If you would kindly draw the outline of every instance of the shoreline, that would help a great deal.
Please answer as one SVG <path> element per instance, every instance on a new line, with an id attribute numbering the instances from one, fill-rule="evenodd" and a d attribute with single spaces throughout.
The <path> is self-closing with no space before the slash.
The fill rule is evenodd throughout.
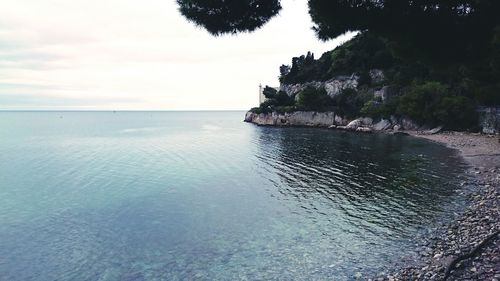
<path id="1" fill-rule="evenodd" d="M 320 113 L 310 112 L 296 112 L 292 114 L 258 114 L 247 112 L 244 121 L 259 126 L 282 127 L 304 127 L 330 129 L 358 133 L 375 133 L 399 135 L 405 135 L 423 139 L 443 145 L 456 151 L 469 167 L 464 171 L 467 179 L 461 182 L 457 189 L 468 186 L 466 203 L 461 213 L 449 223 L 441 227 L 427 239 L 415 241 L 426 249 L 418 254 L 410 265 L 397 265 L 389 275 L 376 277 L 368 280 L 483 280 L 500 281 L 500 140 L 498 135 L 490 135 L 475 133 L 441 131 L 441 127 L 420 131 L 413 123 L 406 120 L 380 122 L 374 125 L 371 120 L 360 118 L 351 121 L 337 118 L 333 112 Z"/>
<path id="2" fill-rule="evenodd" d="M 427 239 L 415 242 L 423 245 L 426 250 L 419 253 L 411 265 L 398 265 L 389 275 L 369 278 L 365 280 L 390 280 L 483 280 L 500 281 L 500 137 L 496 135 L 491 135 L 479 133 L 455 132 L 435 130 L 420 131 L 416 130 L 370 130 L 369 132 L 361 130 L 349 130 L 318 125 L 302 124 L 298 125 L 292 124 L 260 124 L 251 120 L 244 121 L 258 126 L 271 127 L 303 127 L 329 129 L 359 133 L 368 133 L 398 135 L 404 135 L 424 139 L 447 147 L 456 151 L 468 166 L 464 172 L 468 179 L 460 183 L 459 190 L 466 186 L 471 187 L 467 194 L 467 200 L 461 214 L 449 223 L 441 227 Z"/>
<path id="3" fill-rule="evenodd" d="M 498 232 L 500 228 L 500 143 L 498 136 L 460 132 L 442 132 L 435 134 L 427 134 L 416 131 L 403 131 L 411 136 L 424 139 L 441 144 L 458 151 L 469 167 L 465 173 L 470 176 L 469 182 L 460 184 L 473 186 L 462 214 L 445 227 L 443 235 L 432 237 L 428 245 L 429 252 L 419 254 L 418 260 L 415 261 L 417 265 L 401 269 L 381 280 L 496 280 L 500 280 L 500 236 Z"/>

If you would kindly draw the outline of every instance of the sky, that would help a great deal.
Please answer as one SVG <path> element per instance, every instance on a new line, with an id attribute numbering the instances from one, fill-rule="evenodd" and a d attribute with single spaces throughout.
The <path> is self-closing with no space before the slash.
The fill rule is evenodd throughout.
<path id="1" fill-rule="evenodd" d="M 281 13 L 262 28 L 252 33 L 214 37 L 201 28 L 189 22 L 179 14 L 175 0 L 21 0 L 11 1 L 3 0 L 0 11 L 0 110 L 244 110 L 258 105 L 258 84 L 278 86 L 279 65 L 291 63 L 291 58 L 312 51 L 317 58 L 324 52 L 349 39 L 353 34 L 348 34 L 326 42 L 319 41 L 311 29 L 312 23 L 308 14 L 306 0 L 283 0 Z"/>

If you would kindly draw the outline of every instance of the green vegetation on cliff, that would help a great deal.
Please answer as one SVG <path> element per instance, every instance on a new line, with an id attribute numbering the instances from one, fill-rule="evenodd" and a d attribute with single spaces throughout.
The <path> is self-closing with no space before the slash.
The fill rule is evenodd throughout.
<path id="1" fill-rule="evenodd" d="M 481 105 L 500 105 L 500 55 L 496 52 L 500 51 L 500 29 L 497 33 L 491 43 L 492 52 L 476 61 L 448 63 L 434 63 L 398 53 L 399 49 L 394 47 L 396 43 L 368 32 L 361 33 L 351 40 L 331 51 L 325 53 L 315 61 L 313 54 L 293 58 L 291 66 L 284 65 L 280 67 L 280 80 L 283 85 L 300 84 L 316 81 L 326 81 L 341 76 L 349 76 L 355 73 L 359 85 L 354 89 L 348 88 L 332 98 L 323 90 L 307 87 L 297 94 L 296 99 L 284 98 L 285 92 L 276 92 L 276 96 L 283 96 L 279 99 L 272 97 L 254 112 L 279 111 L 310 110 L 322 111 L 331 110 L 346 117 L 368 116 L 376 118 L 387 118 L 391 116 L 404 116 L 409 117 L 419 123 L 432 126 L 443 125 L 451 129 L 473 129 L 477 122 L 476 106 Z M 389 86 L 399 94 L 383 102 L 373 93 L 384 86 Z M 373 79 L 369 72 L 374 70 L 381 70 L 384 77 L 380 79 Z"/>
<path id="2" fill-rule="evenodd" d="M 369 115 L 374 117 L 407 116 L 427 125 L 443 124 L 452 129 L 471 128 L 477 118 L 475 110 L 476 105 L 500 105 L 500 0 L 308 0 L 308 10 L 313 22 L 313 28 L 320 39 L 325 40 L 334 38 L 349 31 L 362 31 L 357 37 L 316 60 L 313 54 L 293 58 L 290 66 L 282 65 L 280 69 L 282 84 L 294 84 L 315 81 L 326 81 L 340 75 L 357 75 L 359 79 L 355 90 L 347 90 L 337 95 L 327 95 L 319 89 L 306 88 L 290 101 L 278 92 L 259 108 L 253 110 L 260 112 L 272 110 L 280 111 L 333 109 L 347 116 Z M 281 9 L 281 0 L 177 0 L 180 12 L 190 21 L 216 35 L 222 34 L 254 31 L 278 14 Z M 372 93 L 384 86 L 390 86 L 399 93 L 389 100 L 380 100 Z M 382 70 L 386 79 L 373 81 L 369 72 L 374 69 Z"/>

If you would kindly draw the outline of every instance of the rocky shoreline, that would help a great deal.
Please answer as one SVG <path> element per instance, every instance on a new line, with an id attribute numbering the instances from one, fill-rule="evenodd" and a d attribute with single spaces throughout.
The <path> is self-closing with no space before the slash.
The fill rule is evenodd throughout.
<path id="1" fill-rule="evenodd" d="M 469 185 L 475 188 L 469 196 L 467 207 L 459 218 L 443 229 L 441 235 L 431 238 L 426 244 L 427 251 L 421 253 L 419 259 L 415 261 L 418 266 L 404 268 L 389 276 L 372 279 L 373 280 L 500 280 L 500 226 L 500 144 L 497 136 L 456 132 L 443 132 L 436 134 L 423 134 L 417 131 L 409 131 L 408 134 L 440 143 L 459 151 L 470 167 L 467 172 L 471 182 L 463 182 L 462 185 Z"/>
<path id="2" fill-rule="evenodd" d="M 259 114 L 248 112 L 245 117 L 245 121 L 263 126 L 298 126 L 319 127 L 364 132 L 374 132 L 410 135 L 436 142 L 457 150 L 469 165 L 467 181 L 462 182 L 460 187 L 469 186 L 473 187 L 468 196 L 467 206 L 463 213 L 450 224 L 437 231 L 434 237 L 430 237 L 427 241 L 417 241 L 423 249 L 415 260 L 411 262 L 412 266 L 399 269 L 388 275 L 371 278 L 358 278 L 369 280 L 483 280 L 500 281 L 500 141 L 499 136 L 459 132 L 441 132 L 441 128 L 432 129 L 419 127 L 409 120 L 400 119 L 396 120 L 382 120 L 376 123 L 371 120 L 360 118 L 350 121 L 344 119 L 337 116 L 332 112 L 304 112 Z"/>
<path id="3" fill-rule="evenodd" d="M 300 111 L 281 113 L 277 112 L 263 113 L 255 113 L 250 111 L 246 113 L 244 121 L 261 126 L 267 126 L 290 127 L 298 126 L 315 127 L 362 132 L 385 131 L 418 130 L 425 130 L 429 132 L 430 128 L 422 127 L 418 125 L 408 118 L 400 118 L 392 117 L 388 119 L 382 119 L 375 122 L 372 118 L 366 117 L 362 117 L 354 119 L 348 119 L 331 111 L 322 112 L 310 111 Z M 441 130 L 436 128 L 432 133 Z"/>

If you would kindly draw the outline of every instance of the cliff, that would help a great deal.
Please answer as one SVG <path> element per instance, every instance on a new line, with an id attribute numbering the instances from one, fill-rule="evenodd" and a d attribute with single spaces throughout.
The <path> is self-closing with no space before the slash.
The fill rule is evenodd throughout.
<path id="1" fill-rule="evenodd" d="M 363 132 L 382 131 L 419 130 L 427 131 L 430 133 L 438 132 L 441 128 L 439 127 L 431 130 L 427 127 L 418 125 L 410 119 L 393 117 L 386 119 L 381 119 L 376 122 L 370 117 L 363 117 L 350 120 L 342 117 L 334 112 L 299 111 L 287 113 L 269 112 L 271 113 L 256 113 L 248 111 L 245 116 L 245 122 L 253 123 L 262 126 L 268 126 L 291 127 L 297 126 L 304 127 L 316 127 Z"/>
<path id="2" fill-rule="evenodd" d="M 254 117 L 251 122 L 286 126 L 291 125 L 303 126 L 309 124 L 316 126 L 347 126 L 329 121 L 336 118 L 351 121 L 361 117 L 369 117 L 377 121 L 390 120 L 393 127 L 397 125 L 404 127 L 398 120 L 411 120 L 420 127 L 430 128 L 443 126 L 446 130 L 471 131 L 482 131 L 486 133 L 496 133 L 500 131 L 499 124 L 500 86 L 497 69 L 479 62 L 470 62 L 450 65 L 425 62 L 413 57 L 401 57 L 387 40 L 365 31 L 351 40 L 331 51 L 325 53 L 318 59 L 314 59 L 314 54 L 293 58 L 291 66 L 283 64 L 280 68 L 280 89 L 266 87 L 263 92 L 266 100 L 250 111 L 257 114 L 263 113 L 267 116 Z"/>

